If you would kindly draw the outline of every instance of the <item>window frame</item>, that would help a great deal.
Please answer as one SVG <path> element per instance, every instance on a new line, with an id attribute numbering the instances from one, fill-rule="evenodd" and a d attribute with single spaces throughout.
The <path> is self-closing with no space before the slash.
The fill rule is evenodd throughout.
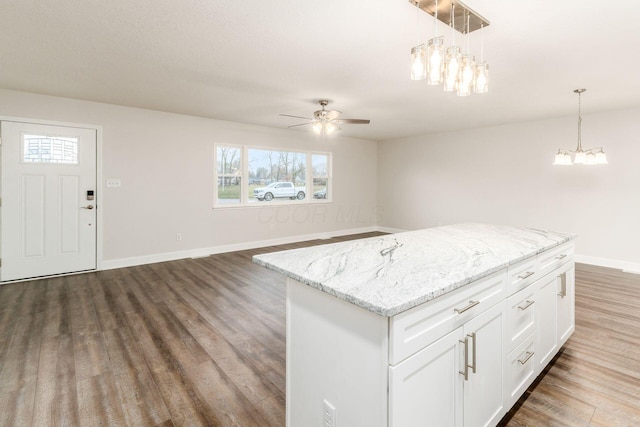
<path id="1" fill-rule="evenodd" d="M 315 150 L 302 150 L 283 148 L 264 147 L 251 145 L 244 145 L 221 143 L 216 143 L 214 146 L 214 157 L 213 161 L 214 169 L 214 177 L 213 181 L 214 185 L 213 204 L 213 209 L 251 208 L 256 207 L 312 204 L 331 203 L 333 199 L 332 182 L 332 152 Z M 284 198 L 267 202 L 251 201 L 253 194 L 248 194 L 249 184 L 249 150 L 256 150 L 280 152 L 295 153 L 301 153 L 306 156 L 305 173 L 305 194 L 306 196 L 304 200 L 293 200 Z M 241 182 L 240 201 L 237 203 L 220 202 L 218 198 L 219 186 L 218 181 L 221 176 L 227 175 L 218 173 L 218 151 L 220 147 L 241 149 L 240 182 Z M 327 178 L 327 199 L 313 199 L 313 155 L 327 155 L 327 175 L 320 178 Z"/>

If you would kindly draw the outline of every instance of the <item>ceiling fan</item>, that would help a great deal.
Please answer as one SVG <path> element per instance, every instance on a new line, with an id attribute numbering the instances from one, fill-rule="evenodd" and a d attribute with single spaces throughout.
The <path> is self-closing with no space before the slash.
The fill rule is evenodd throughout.
<path id="1" fill-rule="evenodd" d="M 319 100 L 322 109 L 315 111 L 312 118 L 298 116 L 285 114 L 280 114 L 281 116 L 292 117 L 307 120 L 310 122 L 287 126 L 290 128 L 302 126 L 311 125 L 314 133 L 321 135 L 329 135 L 336 131 L 341 129 L 341 124 L 369 124 L 371 120 L 365 119 L 340 119 L 341 112 L 336 110 L 326 110 L 325 108 L 329 102 L 328 100 Z"/>

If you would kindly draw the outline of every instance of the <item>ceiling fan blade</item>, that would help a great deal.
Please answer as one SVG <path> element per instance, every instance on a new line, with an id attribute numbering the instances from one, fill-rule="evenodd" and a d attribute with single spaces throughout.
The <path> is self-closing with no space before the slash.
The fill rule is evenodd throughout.
<path id="1" fill-rule="evenodd" d="M 313 120 L 310 118 L 304 117 L 292 115 L 286 114 L 280 114 L 280 116 L 283 116 L 296 118 L 308 120 Z"/>
<path id="2" fill-rule="evenodd" d="M 338 119 L 333 121 L 337 123 L 348 124 L 369 124 L 371 120 L 365 119 Z"/>
<path id="3" fill-rule="evenodd" d="M 331 110 L 326 112 L 325 118 L 329 120 L 333 120 L 338 118 L 342 113 L 341 111 L 335 110 Z"/>
<path id="4" fill-rule="evenodd" d="M 311 122 L 309 123 L 305 123 L 299 124 L 288 126 L 288 128 L 290 128 L 302 126 L 313 124 Z"/>

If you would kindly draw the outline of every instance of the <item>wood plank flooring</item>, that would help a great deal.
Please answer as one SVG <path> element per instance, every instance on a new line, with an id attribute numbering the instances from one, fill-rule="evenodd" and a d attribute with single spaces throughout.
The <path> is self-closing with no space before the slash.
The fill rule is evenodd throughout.
<path id="1" fill-rule="evenodd" d="M 285 304 L 284 281 L 280 275 L 250 263 L 254 254 L 364 237 L 368 234 L 190 259 L 108 271 L 4 285 L 0 287 L 0 426 L 285 426 Z M 501 423 L 505 426 L 640 426 L 640 276 L 609 269 L 577 265 L 576 331 L 561 353 Z"/>

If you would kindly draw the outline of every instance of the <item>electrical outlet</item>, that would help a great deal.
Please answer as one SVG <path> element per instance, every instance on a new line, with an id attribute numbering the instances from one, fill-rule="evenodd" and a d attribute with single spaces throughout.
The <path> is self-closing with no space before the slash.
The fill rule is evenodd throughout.
<path id="1" fill-rule="evenodd" d="M 323 420 L 322 427 L 336 427 L 336 410 L 334 406 L 324 398 L 323 405 Z"/>
<path id="2" fill-rule="evenodd" d="M 177 241 L 181 241 L 182 239 L 182 235 L 181 233 L 177 233 L 176 235 L 176 239 Z"/>

